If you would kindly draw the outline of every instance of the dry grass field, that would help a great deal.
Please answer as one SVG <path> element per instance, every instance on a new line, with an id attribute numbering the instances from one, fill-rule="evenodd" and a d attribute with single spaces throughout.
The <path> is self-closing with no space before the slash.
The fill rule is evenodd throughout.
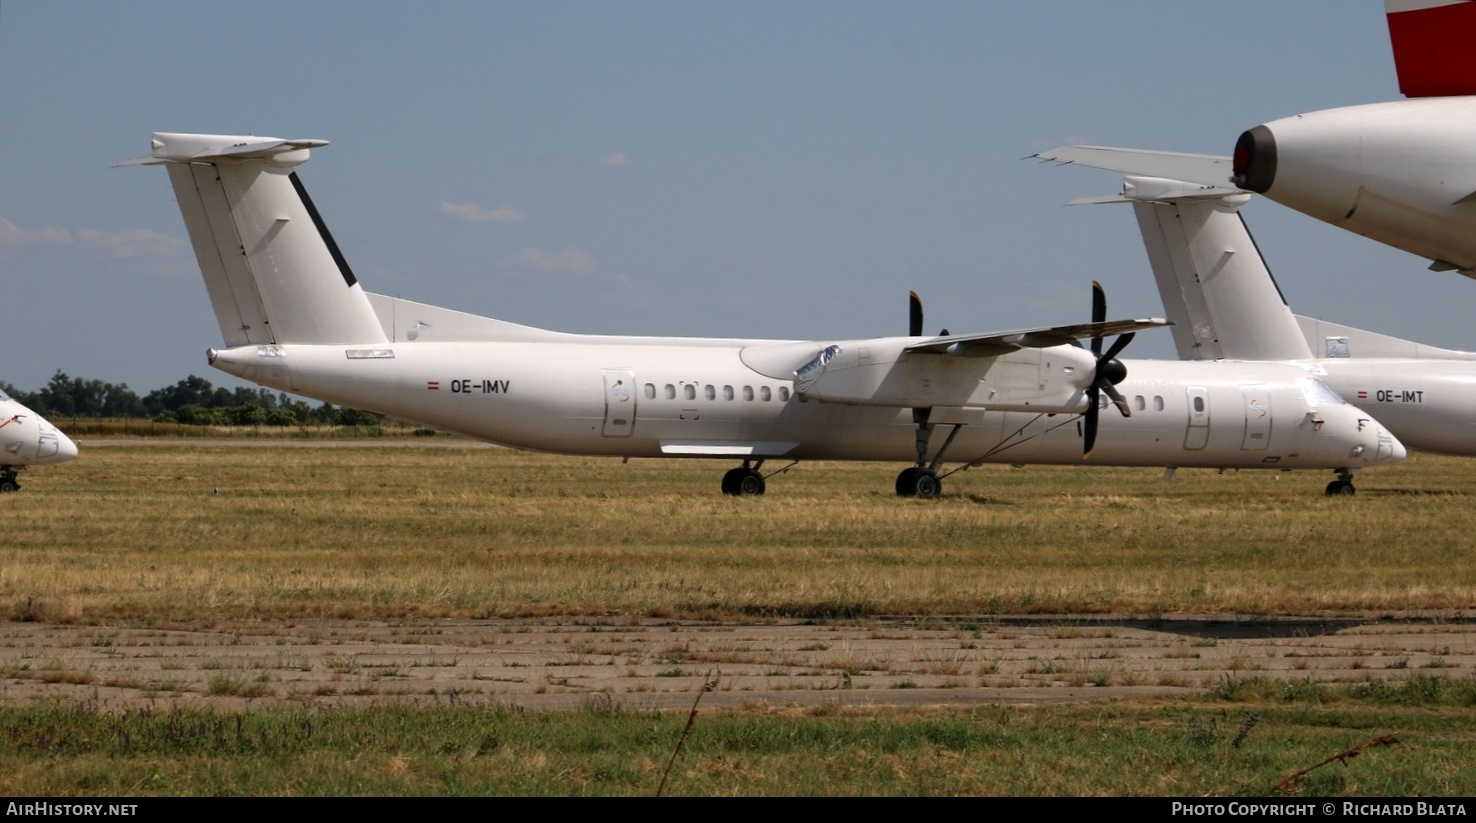
<path id="1" fill-rule="evenodd" d="M 944 499 L 902 500 L 890 493 L 895 465 L 808 463 L 771 479 L 762 498 L 725 498 L 716 488 L 725 463 L 565 458 L 452 443 L 281 447 L 246 443 L 90 447 L 84 439 L 82 457 L 71 464 L 28 471 L 22 493 L 0 497 L 0 617 L 65 623 L 192 621 L 267 618 L 471 618 L 565 616 L 707 619 L 844 619 L 884 615 L 943 616 L 1130 614 L 1308 615 L 1336 611 L 1458 614 L 1475 606 L 1476 463 L 1424 455 L 1362 478 L 1355 498 L 1324 498 L 1321 474 L 1183 471 L 1169 483 L 1145 469 L 984 467 L 948 477 Z"/>

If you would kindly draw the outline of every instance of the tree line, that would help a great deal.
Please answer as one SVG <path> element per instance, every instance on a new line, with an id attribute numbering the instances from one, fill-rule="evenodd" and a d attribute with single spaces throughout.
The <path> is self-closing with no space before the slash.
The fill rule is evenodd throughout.
<path id="1" fill-rule="evenodd" d="M 373 426 L 381 421 L 376 415 L 327 403 L 317 406 L 265 389 L 215 387 L 206 379 L 192 375 L 171 386 L 155 390 L 141 397 L 125 384 L 114 384 L 95 379 L 74 378 L 58 370 L 44 388 L 34 392 L 24 392 L 0 380 L 0 390 L 40 415 L 56 421 L 71 418 L 102 418 L 151 420 L 155 422 L 195 425 L 257 425 L 280 426 L 314 425 Z"/>

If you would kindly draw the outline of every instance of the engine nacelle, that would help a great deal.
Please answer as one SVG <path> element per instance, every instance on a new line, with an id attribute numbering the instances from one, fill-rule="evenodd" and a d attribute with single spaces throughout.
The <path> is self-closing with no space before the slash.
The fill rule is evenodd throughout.
<path id="1" fill-rule="evenodd" d="M 1095 360 L 1089 351 L 1075 346 L 1027 348 L 996 356 L 972 357 L 926 352 L 904 352 L 904 345 L 915 340 L 901 338 L 838 342 L 824 349 L 813 361 L 796 371 L 796 390 L 801 396 L 823 402 L 903 408 L 938 406 L 1051 413 L 1080 413 L 1086 409 L 1085 389 L 1092 383 Z"/>
<path id="2" fill-rule="evenodd" d="M 1233 183 L 1314 217 L 1434 261 L 1434 270 L 1457 270 L 1476 277 L 1476 97 L 1417 99 L 1325 110 L 1273 121 L 1246 131 L 1235 145 Z"/>

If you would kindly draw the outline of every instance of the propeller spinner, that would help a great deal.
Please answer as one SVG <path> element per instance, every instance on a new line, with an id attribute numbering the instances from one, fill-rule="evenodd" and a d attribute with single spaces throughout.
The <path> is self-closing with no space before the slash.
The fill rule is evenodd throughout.
<path id="1" fill-rule="evenodd" d="M 1084 436 L 1084 459 L 1089 458 L 1095 443 L 1099 419 L 1101 393 L 1105 392 L 1124 417 L 1131 417 L 1131 410 L 1124 396 L 1114 387 L 1126 377 L 1126 368 L 1116 357 L 1134 338 L 1135 334 L 1131 332 L 1118 337 L 1104 353 L 1102 349 L 1102 337 L 1091 338 L 1090 350 L 1096 359 L 1093 383 L 1087 388 L 1088 408 L 1085 415 Z M 1098 281 L 1093 281 L 1092 322 L 1106 322 L 1106 304 L 1105 291 Z"/>

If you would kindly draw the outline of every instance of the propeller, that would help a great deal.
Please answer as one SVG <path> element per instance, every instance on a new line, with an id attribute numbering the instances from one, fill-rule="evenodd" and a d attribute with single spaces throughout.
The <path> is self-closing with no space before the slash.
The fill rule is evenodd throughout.
<path id="1" fill-rule="evenodd" d="M 923 309 L 920 298 L 915 291 L 909 291 L 909 337 L 920 337 L 924 335 Z M 941 330 L 940 336 L 948 336 L 949 332 L 946 328 Z"/>
<path id="2" fill-rule="evenodd" d="M 1134 338 L 1135 334 L 1131 332 L 1120 336 L 1103 353 L 1101 337 L 1091 338 L 1090 349 L 1096 361 L 1092 384 L 1087 388 L 1088 408 L 1085 416 L 1084 439 L 1084 459 L 1088 458 L 1095 444 L 1100 408 L 1100 395 L 1105 392 L 1124 417 L 1131 417 L 1131 410 L 1124 396 L 1114 387 L 1126 377 L 1126 368 L 1116 357 Z M 1092 322 L 1100 323 L 1106 320 L 1106 304 L 1105 291 L 1098 281 L 1093 281 Z"/>

